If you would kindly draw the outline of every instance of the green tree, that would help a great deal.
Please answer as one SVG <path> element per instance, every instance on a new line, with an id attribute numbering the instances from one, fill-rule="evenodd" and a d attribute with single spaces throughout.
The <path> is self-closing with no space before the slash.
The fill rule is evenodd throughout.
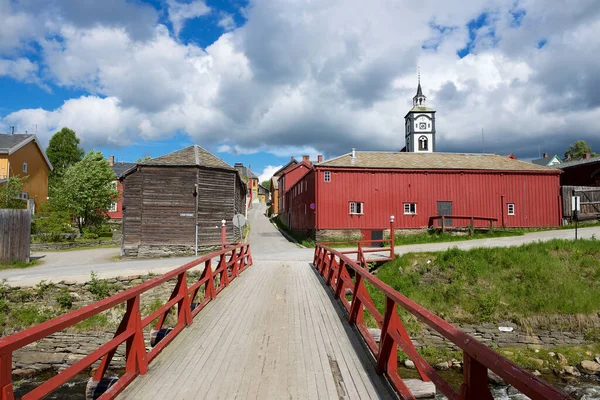
<path id="1" fill-rule="evenodd" d="M 13 176 L 9 178 L 4 182 L 0 184 L 0 208 L 18 209 L 22 209 L 26 207 L 26 202 L 18 197 L 22 191 L 23 181 L 21 177 L 17 176 Z"/>
<path id="2" fill-rule="evenodd" d="M 150 160 L 152 157 L 150 155 L 146 155 L 142 157 L 141 157 L 136 160 L 136 163 L 140 163 Z"/>
<path id="3" fill-rule="evenodd" d="M 579 140 L 574 143 L 570 145 L 568 149 L 564 154 L 565 158 L 569 157 L 574 158 L 582 157 L 589 153 L 589 154 L 594 157 L 598 155 L 593 152 L 591 146 L 587 144 L 584 140 Z"/>
<path id="4" fill-rule="evenodd" d="M 53 209 L 67 211 L 76 218 L 80 233 L 84 234 L 84 228 L 95 226 L 104 221 L 106 213 L 114 200 L 118 197 L 118 192 L 112 182 L 116 178 L 108 162 L 99 151 L 90 150 L 81 161 L 69 167 L 56 187 L 55 194 L 51 199 Z"/>
<path id="5" fill-rule="evenodd" d="M 262 186 L 268 190 L 270 190 L 271 186 L 271 182 L 270 180 L 266 180 L 261 183 Z"/>
<path id="6" fill-rule="evenodd" d="M 83 149 L 79 147 L 80 141 L 75 132 L 67 127 L 63 127 L 62 129 L 54 134 L 50 140 L 46 152 L 47 156 L 54 168 L 51 174 L 52 177 L 62 176 L 70 166 L 80 161 L 84 154 Z"/>

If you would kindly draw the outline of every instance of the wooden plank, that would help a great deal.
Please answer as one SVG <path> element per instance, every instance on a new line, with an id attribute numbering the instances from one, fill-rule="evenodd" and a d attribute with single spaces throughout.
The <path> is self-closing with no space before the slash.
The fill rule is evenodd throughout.
<path id="1" fill-rule="evenodd" d="M 29 262 L 30 250 L 30 238 L 31 218 L 30 211 L 26 209 L 0 209 L 0 262 L 9 262 L 13 261 L 24 262 Z"/>

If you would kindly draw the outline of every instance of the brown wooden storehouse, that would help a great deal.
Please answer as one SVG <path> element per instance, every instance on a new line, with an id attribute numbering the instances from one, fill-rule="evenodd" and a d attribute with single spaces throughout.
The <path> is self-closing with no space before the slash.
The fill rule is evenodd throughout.
<path id="1" fill-rule="evenodd" d="M 194 145 L 175 152 L 140 163 L 122 174 L 120 178 L 123 183 L 123 227 L 122 256 L 142 256 L 190 253 L 194 251 L 196 240 L 196 224 L 198 228 L 198 244 L 200 251 L 221 245 L 221 220 L 226 220 L 228 242 L 240 241 L 241 231 L 231 225 L 234 214 L 245 212 L 246 185 L 234 168 L 198 145 Z"/>

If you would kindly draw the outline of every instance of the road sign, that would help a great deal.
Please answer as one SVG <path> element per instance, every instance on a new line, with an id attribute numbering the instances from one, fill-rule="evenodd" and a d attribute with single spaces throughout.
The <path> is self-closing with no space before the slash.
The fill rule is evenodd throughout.
<path id="1" fill-rule="evenodd" d="M 243 227 L 246 223 L 246 220 L 243 214 L 236 214 L 233 218 L 233 224 L 234 226 L 239 228 Z"/>
<path id="2" fill-rule="evenodd" d="M 580 196 L 573 196 L 572 199 L 572 211 L 575 211 L 580 212 Z"/>
<path id="3" fill-rule="evenodd" d="M 315 203 L 311 203 L 310 206 L 310 207 L 313 211 L 316 207 Z"/>

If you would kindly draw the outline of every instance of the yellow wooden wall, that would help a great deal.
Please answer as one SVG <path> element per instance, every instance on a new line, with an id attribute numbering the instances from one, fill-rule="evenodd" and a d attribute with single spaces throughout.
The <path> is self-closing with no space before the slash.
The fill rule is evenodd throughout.
<path id="1" fill-rule="evenodd" d="M 8 155 L 0 155 L 0 179 L 4 179 L 7 177 L 8 167 Z"/>
<path id="2" fill-rule="evenodd" d="M 8 160 L 10 167 L 10 176 L 14 176 L 27 177 L 24 182 L 22 191 L 28 193 L 30 199 L 35 199 L 36 208 L 45 203 L 48 197 L 48 182 L 49 168 L 37 144 L 32 141 L 16 151 L 12 155 L 8 156 Z M 25 161 L 28 165 L 28 173 L 23 173 L 23 164 Z"/>

